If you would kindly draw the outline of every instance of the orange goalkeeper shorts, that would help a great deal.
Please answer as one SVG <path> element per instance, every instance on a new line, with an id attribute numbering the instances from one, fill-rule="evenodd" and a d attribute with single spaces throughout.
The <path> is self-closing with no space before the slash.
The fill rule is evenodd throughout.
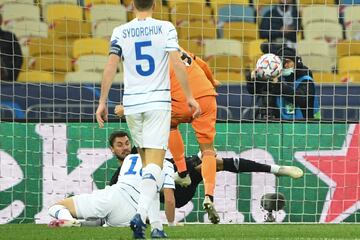
<path id="1" fill-rule="evenodd" d="M 217 109 L 216 96 L 210 96 L 204 96 L 196 99 L 200 106 L 202 112 L 199 118 L 193 119 L 192 114 L 189 107 L 186 102 L 180 102 L 172 101 L 172 109 L 171 124 L 171 128 L 176 128 L 181 123 L 191 123 L 196 135 L 197 139 L 199 143 L 213 143 L 216 133 L 215 125 L 216 123 Z"/>

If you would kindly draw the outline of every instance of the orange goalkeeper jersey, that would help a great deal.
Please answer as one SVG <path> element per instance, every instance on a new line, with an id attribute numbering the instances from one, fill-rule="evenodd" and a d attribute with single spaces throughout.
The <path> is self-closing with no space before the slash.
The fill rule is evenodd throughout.
<path id="1" fill-rule="evenodd" d="M 195 99 L 205 96 L 214 95 L 212 96 L 217 96 L 214 86 L 215 85 L 213 76 L 211 71 L 209 67 L 206 62 L 205 62 L 200 58 L 195 56 L 191 53 L 187 52 L 182 49 L 183 53 L 183 58 L 191 58 L 191 64 L 186 67 L 188 76 L 188 80 L 190 88 Z M 170 63 L 170 74 L 171 90 L 171 94 L 172 100 L 177 101 L 185 101 L 186 99 L 185 95 L 179 82 L 176 77 L 175 72 L 172 65 Z"/>

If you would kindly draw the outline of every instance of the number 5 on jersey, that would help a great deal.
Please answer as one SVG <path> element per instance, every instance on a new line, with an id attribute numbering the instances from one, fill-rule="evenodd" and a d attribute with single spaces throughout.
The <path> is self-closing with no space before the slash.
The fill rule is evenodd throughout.
<path id="1" fill-rule="evenodd" d="M 155 70 L 155 63 L 154 59 L 151 55 L 147 54 L 143 54 L 142 51 L 143 48 L 150 47 L 152 46 L 152 42 L 150 41 L 145 41 L 141 42 L 135 42 L 135 48 L 136 56 L 136 60 L 143 60 L 148 62 L 149 68 L 146 70 L 143 69 L 141 64 L 137 64 L 136 66 L 136 70 L 139 75 L 144 76 L 148 76 L 152 74 Z"/>

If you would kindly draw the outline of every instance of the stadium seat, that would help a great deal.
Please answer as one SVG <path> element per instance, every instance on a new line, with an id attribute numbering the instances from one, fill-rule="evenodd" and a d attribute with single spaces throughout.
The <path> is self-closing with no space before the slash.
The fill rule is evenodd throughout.
<path id="1" fill-rule="evenodd" d="M 0 0 L 0 6 L 1 6 L 7 3 L 12 3 L 25 4 L 34 5 L 34 0 Z"/>
<path id="2" fill-rule="evenodd" d="M 190 4 L 194 3 L 199 4 L 206 5 L 206 0 L 175 0 L 177 1 L 173 0 L 167 1 L 167 3 L 171 9 L 177 6 L 179 4 L 190 3 Z"/>
<path id="3" fill-rule="evenodd" d="M 77 58 L 83 55 L 90 55 L 94 54 L 103 55 L 107 56 L 109 52 L 109 42 L 105 39 L 88 38 L 84 39 L 79 39 L 74 42 L 73 49 L 73 58 Z"/>
<path id="4" fill-rule="evenodd" d="M 195 22 L 190 22 L 182 24 L 182 26 L 177 28 L 178 36 L 179 39 L 212 39 L 216 38 L 216 27 L 212 22 L 208 22 L 194 21 Z"/>
<path id="5" fill-rule="evenodd" d="M 339 0 L 339 4 L 342 5 L 351 5 L 360 4 L 360 0 Z"/>
<path id="6" fill-rule="evenodd" d="M 355 72 L 360 73 L 360 56 L 349 56 L 347 57 L 343 57 L 339 59 L 338 68 L 339 73 L 353 73 Z"/>
<path id="7" fill-rule="evenodd" d="M 258 39 L 258 28 L 256 24 L 255 23 L 241 22 L 228 22 L 230 23 L 225 23 L 223 29 L 224 34 L 224 38 L 229 39 L 237 39 L 244 42 L 248 42 L 251 40 Z"/>
<path id="8" fill-rule="evenodd" d="M 307 6 L 302 9 L 302 23 L 304 27 L 310 23 L 317 22 L 328 22 L 337 23 L 339 22 L 338 15 L 338 7 L 334 6 L 313 5 L 309 6 Z"/>
<path id="9" fill-rule="evenodd" d="M 341 41 L 337 43 L 337 56 L 338 58 L 346 56 L 349 56 L 360 55 L 360 41 L 356 41 L 353 40 L 349 41 Z"/>
<path id="10" fill-rule="evenodd" d="M 254 68 L 259 57 L 263 55 L 263 53 L 260 48 L 260 45 L 267 40 L 262 39 L 256 39 L 258 40 L 253 40 L 247 43 L 246 42 L 246 46 L 244 49 L 244 56 L 249 60 L 248 65 L 250 68 Z"/>
<path id="11" fill-rule="evenodd" d="M 225 22 L 237 22 L 235 21 L 244 22 L 250 22 L 254 23 L 256 21 L 255 16 L 255 10 L 253 7 L 241 5 L 233 4 L 229 5 L 225 5 L 220 7 L 219 6 L 217 12 L 216 10 L 217 16 L 217 18 L 220 25 Z"/>
<path id="12" fill-rule="evenodd" d="M 190 3 L 192 2 L 183 3 L 181 2 L 176 4 L 176 6 L 171 9 L 171 17 L 172 21 L 175 26 L 178 26 L 186 22 L 199 21 L 207 22 L 212 20 L 212 9 L 204 4 L 198 3 Z"/>
<path id="13" fill-rule="evenodd" d="M 195 39 L 189 40 L 188 40 L 183 39 L 179 40 L 179 45 L 186 50 L 187 50 L 196 55 L 201 57 L 204 55 L 204 51 L 203 42 Z"/>
<path id="14" fill-rule="evenodd" d="M 344 11 L 344 22 L 346 39 L 353 39 L 360 40 L 360 6 L 347 6 Z"/>
<path id="15" fill-rule="evenodd" d="M 302 58 L 304 64 L 314 71 L 331 72 L 335 68 L 336 64 L 336 48 L 329 45 L 326 41 L 322 40 L 304 40 L 299 42 L 298 43 L 298 53 Z"/>
<path id="16" fill-rule="evenodd" d="M 81 84 L 92 83 L 101 83 L 102 78 L 102 74 L 99 72 L 93 72 L 81 71 L 78 71 L 74 72 L 70 72 L 66 73 L 65 78 L 65 82 L 71 84 L 78 84 L 83 83 Z"/>
<path id="17" fill-rule="evenodd" d="M 40 71 L 61 72 L 65 72 L 72 71 L 72 59 L 69 57 L 65 55 L 40 55 L 42 56 L 38 56 L 31 59 L 31 69 Z"/>
<path id="18" fill-rule="evenodd" d="M 242 57 L 243 55 L 243 45 L 240 41 L 232 39 L 210 39 L 204 41 L 204 50 L 205 50 L 204 54 L 205 58 L 210 56 L 223 55 L 235 56 Z"/>
<path id="19" fill-rule="evenodd" d="M 25 72 L 21 71 L 20 73 L 17 81 L 19 82 L 36 83 L 48 83 L 53 84 L 54 82 L 54 77 L 52 73 L 51 72 L 41 71 L 27 71 Z"/>
<path id="20" fill-rule="evenodd" d="M 98 72 L 97 72 L 75 71 L 77 72 L 68 72 L 65 76 L 65 82 L 69 84 L 100 84 L 102 79 L 102 73 Z M 117 73 L 114 78 L 113 83 L 122 83 L 123 81 L 123 74 L 121 73 Z"/>
<path id="21" fill-rule="evenodd" d="M 211 0 L 210 2 L 212 7 L 214 8 L 216 7 L 220 7 L 224 5 L 236 4 L 241 5 L 249 5 L 249 0 Z"/>
<path id="22" fill-rule="evenodd" d="M 41 0 L 41 8 L 42 16 L 46 16 L 48 6 L 54 4 L 72 5 L 77 5 L 77 0 Z"/>
<path id="23" fill-rule="evenodd" d="M 329 23 L 322 22 L 318 22 L 314 23 L 310 23 L 304 27 L 304 35 L 305 39 L 324 39 L 328 41 L 333 41 L 335 42 L 339 40 L 343 39 L 343 37 L 342 26 L 338 23 L 333 23 L 327 22 Z"/>
<path id="24" fill-rule="evenodd" d="M 99 21 L 92 25 L 92 34 L 94 38 L 105 38 L 110 39 L 111 35 L 112 35 L 113 29 L 121 24 L 124 24 L 125 22 L 107 20 L 105 21 Z"/>
<path id="25" fill-rule="evenodd" d="M 61 20 L 54 20 L 51 25 L 50 23 L 49 35 L 50 37 L 58 39 L 72 39 L 83 38 L 87 38 L 91 36 L 91 23 L 83 21 L 75 20 L 67 20 L 63 19 Z"/>
<path id="26" fill-rule="evenodd" d="M 155 8 L 153 12 L 153 17 L 157 19 L 169 21 L 171 21 L 170 12 L 170 8 L 168 6 L 162 5 L 155 5 Z"/>
<path id="27" fill-rule="evenodd" d="M 39 21 L 41 20 L 34 21 L 36 20 L 22 20 L 20 21 L 15 21 L 5 25 L 4 30 L 10 31 L 14 33 L 18 39 L 26 37 L 32 37 L 47 38 L 48 36 L 48 26 L 46 23 Z"/>
<path id="28" fill-rule="evenodd" d="M 56 20 L 73 20 L 82 21 L 83 19 L 83 14 L 82 9 L 80 6 L 74 5 L 56 4 L 52 4 L 47 7 L 47 13 L 44 15 L 45 19 L 48 23 L 52 23 Z"/>
<path id="29" fill-rule="evenodd" d="M 240 72 L 225 72 L 219 71 L 221 72 L 215 72 L 214 76 L 216 80 L 217 80 L 225 84 L 238 84 L 244 81 L 245 81 L 245 76 Z"/>
<path id="30" fill-rule="evenodd" d="M 47 55 L 66 55 L 71 56 L 72 52 L 71 45 L 66 42 L 67 41 L 57 39 L 49 38 L 30 38 L 27 43 L 27 44 L 29 48 L 29 54 L 30 56 Z"/>
<path id="31" fill-rule="evenodd" d="M 93 54 L 95 55 L 85 55 L 81 56 L 76 60 L 74 64 L 75 68 L 75 71 L 84 71 L 97 72 L 101 72 L 103 71 L 108 60 L 108 56 L 106 55 L 97 55 Z"/>
<path id="32" fill-rule="evenodd" d="M 331 72 L 318 72 L 314 71 L 313 74 L 313 78 L 315 82 L 315 83 L 320 84 L 336 84 L 341 83 L 339 75 Z"/>
<path id="33" fill-rule="evenodd" d="M 280 1 L 281 0 L 253 0 L 254 7 L 255 6 L 259 5 L 264 6 L 269 6 L 274 4 L 278 4 Z"/>
<path id="34" fill-rule="evenodd" d="M 89 8 L 93 6 L 101 4 L 110 5 L 118 5 L 122 2 L 119 0 L 84 0 L 84 6 L 87 8 Z"/>
<path id="35" fill-rule="evenodd" d="M 298 2 L 299 6 L 316 5 L 314 4 L 325 5 L 333 5 L 335 4 L 335 0 L 299 0 Z"/>
<path id="36" fill-rule="evenodd" d="M 14 20 L 27 20 L 40 21 L 40 10 L 38 6 L 26 4 L 14 3 L 7 3 L 2 6 L 1 11 L 3 19 L 3 23 L 6 25 L 9 21 Z"/>
<path id="37" fill-rule="evenodd" d="M 127 14 L 126 9 L 124 6 L 120 5 L 108 5 L 103 4 L 99 5 L 94 5 L 90 10 L 90 18 L 87 18 L 87 20 L 91 20 L 94 24 L 95 23 L 102 20 L 114 20 L 119 21 L 119 25 L 124 22 L 127 22 Z"/>
<path id="38" fill-rule="evenodd" d="M 230 55 L 225 56 L 215 55 L 217 56 L 213 56 L 209 57 L 207 61 L 209 65 L 214 71 L 215 72 L 219 72 L 223 71 L 228 72 L 226 71 L 235 72 L 240 72 L 243 68 L 243 63 L 244 65 L 242 58 L 238 56 L 228 56 Z"/>

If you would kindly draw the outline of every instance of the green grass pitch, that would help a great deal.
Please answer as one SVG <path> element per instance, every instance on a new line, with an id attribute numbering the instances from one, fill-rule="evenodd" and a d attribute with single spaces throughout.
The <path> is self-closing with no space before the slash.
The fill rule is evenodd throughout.
<path id="1" fill-rule="evenodd" d="M 164 227 L 170 239 L 360 239 L 360 224 L 267 224 L 248 224 L 220 225 L 191 224 L 181 227 Z M 128 228 L 103 228 L 99 227 L 95 228 L 61 228 L 51 229 L 44 225 L 26 224 L 8 224 L 0 226 L 0 239 L 9 240 L 13 239 L 19 240 L 23 239 L 30 240 L 81 240 L 85 239 L 94 240 L 107 240 L 132 239 L 132 231 Z M 147 233 L 147 238 L 150 239 L 150 233 L 148 228 Z"/>

